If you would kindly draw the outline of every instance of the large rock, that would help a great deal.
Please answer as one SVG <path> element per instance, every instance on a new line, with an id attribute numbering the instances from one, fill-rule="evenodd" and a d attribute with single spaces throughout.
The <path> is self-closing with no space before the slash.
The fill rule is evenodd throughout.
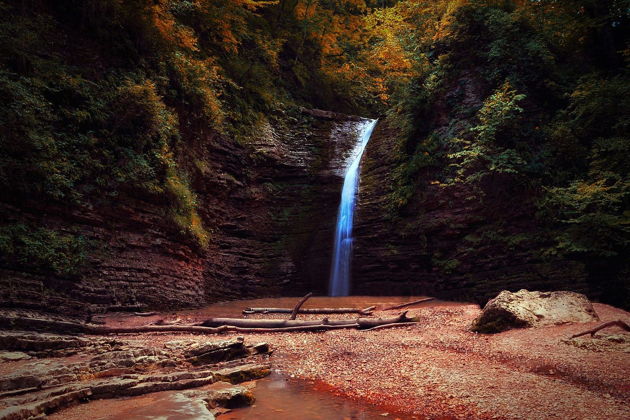
<path id="1" fill-rule="evenodd" d="M 502 291 L 498 296 L 487 303 L 479 317 L 473 323 L 472 330 L 481 333 L 495 333 L 514 328 L 521 328 L 570 323 L 591 322 L 599 319 L 590 301 L 583 295 L 578 293 L 565 291 L 547 292 L 530 291 L 523 289 L 516 292 Z"/>

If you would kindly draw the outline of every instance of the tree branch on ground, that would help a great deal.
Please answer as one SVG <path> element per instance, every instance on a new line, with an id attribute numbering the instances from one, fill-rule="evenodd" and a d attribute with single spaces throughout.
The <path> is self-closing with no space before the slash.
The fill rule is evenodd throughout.
<path id="1" fill-rule="evenodd" d="M 606 328 L 614 326 L 620 327 L 626 331 L 630 332 L 630 325 L 620 320 L 613 321 L 607 322 L 598 326 L 594 328 L 574 335 L 570 337 L 571 339 L 575 338 L 589 334 L 593 337 L 599 331 Z"/>

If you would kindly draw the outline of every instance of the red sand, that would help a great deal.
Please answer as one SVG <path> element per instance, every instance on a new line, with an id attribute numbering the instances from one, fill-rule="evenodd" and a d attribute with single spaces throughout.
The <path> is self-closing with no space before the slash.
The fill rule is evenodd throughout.
<path id="1" fill-rule="evenodd" d="M 595 419 L 630 419 L 630 355 L 628 347 L 597 338 L 583 337 L 578 342 L 589 344 L 596 343 L 595 350 L 582 348 L 563 342 L 569 335 L 597 326 L 599 322 L 514 330 L 494 335 L 482 335 L 469 332 L 468 327 L 480 310 L 476 305 L 426 305 L 409 311 L 420 318 L 419 325 L 372 331 L 340 330 L 316 333 L 280 333 L 246 334 L 247 342 L 268 341 L 275 350 L 272 359 L 275 368 L 290 376 L 311 380 L 333 392 L 379 405 L 386 411 L 391 410 L 422 418 Z M 134 338 L 149 345 L 157 345 L 173 339 L 193 338 L 205 341 L 215 341 L 217 336 L 167 335 L 145 335 Z M 602 304 L 594 304 L 602 322 L 615 319 L 630 321 L 630 313 Z M 201 319 L 210 313 L 206 310 L 173 314 L 169 318 Z M 109 319 L 108 324 L 146 323 L 147 319 Z M 603 337 L 621 333 L 616 327 L 599 332 Z M 391 315 L 395 311 L 377 313 Z"/>

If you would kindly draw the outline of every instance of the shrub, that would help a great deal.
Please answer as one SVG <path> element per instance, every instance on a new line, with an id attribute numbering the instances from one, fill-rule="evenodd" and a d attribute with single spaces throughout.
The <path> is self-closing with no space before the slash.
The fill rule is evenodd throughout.
<path id="1" fill-rule="evenodd" d="M 61 232 L 44 228 L 39 228 L 18 223 L 0 227 L 0 263 L 9 268 L 16 268 L 31 272 L 46 274 L 51 273 L 59 276 L 76 277 L 84 272 L 88 265 L 88 256 L 91 246 L 88 240 L 79 235 Z"/>

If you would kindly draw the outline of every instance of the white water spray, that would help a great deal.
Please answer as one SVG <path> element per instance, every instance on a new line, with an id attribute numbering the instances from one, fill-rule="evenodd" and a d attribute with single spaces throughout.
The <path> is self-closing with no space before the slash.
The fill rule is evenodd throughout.
<path id="1" fill-rule="evenodd" d="M 352 153 L 352 161 L 346 170 L 338 213 L 332 262 L 329 286 L 329 296 L 347 296 L 350 291 L 351 263 L 353 237 L 352 236 L 353 220 L 359 177 L 359 168 L 362 155 L 378 120 L 366 120 L 359 129 L 360 137 Z"/>

